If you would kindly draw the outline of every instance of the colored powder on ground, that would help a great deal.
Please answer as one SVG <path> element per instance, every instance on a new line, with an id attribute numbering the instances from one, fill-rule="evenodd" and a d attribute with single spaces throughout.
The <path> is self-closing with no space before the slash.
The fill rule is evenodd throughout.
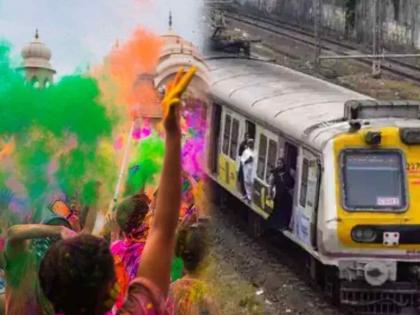
<path id="1" fill-rule="evenodd" d="M 26 83 L 22 75 L 15 71 L 10 61 L 10 46 L 2 41 L 0 49 L 0 143 L 4 143 L 6 139 L 13 137 L 15 149 L 6 148 L 6 152 L 13 161 L 13 169 L 3 169 L 5 163 L 0 164 L 0 171 L 6 172 L 9 176 L 13 175 L 16 182 L 24 187 L 29 208 L 35 210 L 31 214 L 34 221 L 38 221 L 42 215 L 42 210 L 48 202 L 48 194 L 53 194 L 50 188 L 51 178 L 55 176 L 58 186 L 67 196 L 89 191 L 89 182 L 95 179 L 107 181 L 114 179 L 108 175 L 113 167 L 111 156 L 107 157 L 107 163 L 97 163 L 105 158 L 98 151 L 99 144 L 103 141 L 110 141 L 113 126 L 119 121 L 100 101 L 101 92 L 95 79 L 87 76 L 75 75 L 64 77 L 58 82 L 45 89 L 38 89 Z M 5 188 L 4 184 L 0 183 L 0 189 Z M 87 200 L 90 194 L 86 193 Z"/>
<path id="2" fill-rule="evenodd" d="M 161 171 L 163 165 L 164 149 L 164 142 L 160 137 L 154 134 L 141 140 L 138 145 L 134 154 L 134 158 L 131 161 L 129 169 L 132 170 L 127 178 L 125 195 L 129 195 L 137 192 L 149 184 L 155 184 L 156 177 Z"/>

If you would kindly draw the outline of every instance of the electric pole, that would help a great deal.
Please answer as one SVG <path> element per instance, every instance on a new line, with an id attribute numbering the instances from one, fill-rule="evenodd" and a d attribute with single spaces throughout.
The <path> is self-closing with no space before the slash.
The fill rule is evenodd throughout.
<path id="1" fill-rule="evenodd" d="M 320 67 L 320 58 L 322 50 L 322 40 L 321 36 L 322 28 L 322 0 L 314 0 L 313 4 L 314 6 L 314 24 L 315 46 L 315 54 L 314 59 L 315 71 L 319 73 Z"/>
<path id="2" fill-rule="evenodd" d="M 374 1 L 373 10 L 373 21 L 374 25 L 373 34 L 373 55 L 377 55 L 378 57 L 377 57 L 373 59 L 372 68 L 372 76 L 375 78 L 379 78 L 381 75 L 381 60 L 379 56 L 378 55 L 381 53 L 381 27 L 381 23 L 380 0 L 372 0 Z"/>

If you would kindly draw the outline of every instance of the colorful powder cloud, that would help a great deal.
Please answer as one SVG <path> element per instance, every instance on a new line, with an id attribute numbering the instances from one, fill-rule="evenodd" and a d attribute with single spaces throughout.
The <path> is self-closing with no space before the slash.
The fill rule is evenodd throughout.
<path id="1" fill-rule="evenodd" d="M 114 48 L 106 59 L 103 65 L 93 70 L 93 74 L 98 80 L 103 93 L 102 97 L 104 102 L 112 106 L 117 105 L 125 109 L 125 113 L 131 118 L 137 118 L 140 107 L 159 106 L 159 98 L 152 84 L 148 84 L 147 80 L 141 80 L 148 75 L 153 75 L 157 65 L 162 44 L 161 38 L 155 34 L 144 29 L 140 28 L 134 32 L 133 36 L 126 42 L 118 45 Z"/>
<path id="2" fill-rule="evenodd" d="M 100 90 L 96 80 L 91 77 L 80 75 L 67 76 L 47 89 L 37 89 L 26 83 L 22 75 L 13 69 L 10 60 L 10 45 L 0 42 L 0 122 L 0 145 L 0 151 L 6 151 L 10 163 L 1 163 L 0 170 L 6 180 L 0 181 L 0 189 L 9 189 L 13 192 L 18 190 L 19 185 L 23 185 L 34 222 L 42 219 L 42 212 L 48 202 L 48 196 L 54 189 L 62 191 L 68 196 L 90 191 L 86 188 L 93 180 L 112 181 L 113 177 L 108 175 L 114 167 L 112 154 L 105 156 L 98 150 L 101 143 L 110 140 L 113 128 L 117 121 L 116 117 L 111 114 L 100 101 Z M 13 137 L 15 150 L 7 146 Z M 55 177 L 56 187 L 51 187 L 51 176 Z M 70 138 L 75 138 L 73 147 L 69 146 Z M 85 202 L 93 200 L 85 195 Z M 104 163 L 97 163 L 106 160 L 107 167 L 103 167 Z M 11 181 L 18 185 L 10 185 Z M 56 171 L 51 175 L 51 169 Z"/>

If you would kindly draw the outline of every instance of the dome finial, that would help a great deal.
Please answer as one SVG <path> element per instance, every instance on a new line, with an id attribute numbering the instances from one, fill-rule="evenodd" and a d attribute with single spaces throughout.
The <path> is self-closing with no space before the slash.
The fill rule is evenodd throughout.
<path id="1" fill-rule="evenodd" d="M 35 39 L 38 40 L 39 38 L 39 32 L 37 28 L 35 34 Z"/>
<path id="2" fill-rule="evenodd" d="M 172 15 L 172 11 L 169 11 L 169 30 L 172 30 L 173 22 Z"/>

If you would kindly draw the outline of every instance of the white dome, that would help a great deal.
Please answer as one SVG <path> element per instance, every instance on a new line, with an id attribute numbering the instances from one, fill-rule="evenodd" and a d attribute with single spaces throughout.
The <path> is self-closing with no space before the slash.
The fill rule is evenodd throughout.
<path id="1" fill-rule="evenodd" d="M 38 40 L 32 42 L 22 49 L 22 56 L 24 59 L 35 58 L 39 58 L 44 59 L 49 61 L 51 58 L 51 50 L 43 43 Z"/>
<path id="2" fill-rule="evenodd" d="M 53 70 L 51 65 L 49 61 L 50 61 L 52 55 L 50 49 L 43 43 L 39 39 L 38 31 L 36 30 L 35 39 L 25 47 L 23 48 L 21 53 L 23 60 L 23 67 L 36 68 L 42 68 L 46 69 Z"/>

